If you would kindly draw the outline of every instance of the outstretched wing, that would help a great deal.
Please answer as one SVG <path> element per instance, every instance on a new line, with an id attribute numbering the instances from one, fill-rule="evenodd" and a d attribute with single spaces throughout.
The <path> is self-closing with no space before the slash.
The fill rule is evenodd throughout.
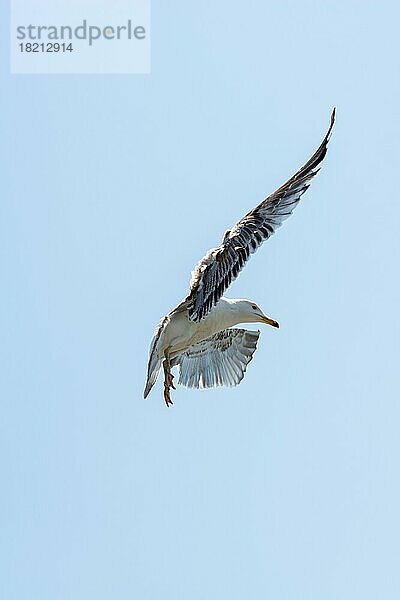
<path id="1" fill-rule="evenodd" d="M 335 109 L 333 109 L 329 128 L 321 144 L 314 154 L 304 166 L 282 186 L 241 219 L 231 230 L 226 232 L 220 246 L 210 250 L 193 271 L 190 286 L 190 293 L 187 299 L 190 320 L 198 322 L 206 316 L 222 296 L 230 284 L 237 276 L 251 255 L 265 240 L 269 238 L 282 223 L 292 212 L 298 203 L 301 196 L 308 188 L 311 180 L 318 172 L 317 168 L 326 155 L 328 143 L 335 119 Z"/>
<path id="2" fill-rule="evenodd" d="M 179 365 L 180 374 L 178 383 L 193 388 L 207 388 L 221 386 L 235 386 L 243 379 L 247 366 L 254 354 L 259 336 L 259 331 L 250 331 L 242 329 L 226 329 L 213 336 L 191 346 L 183 353 L 172 360 L 171 366 Z"/>

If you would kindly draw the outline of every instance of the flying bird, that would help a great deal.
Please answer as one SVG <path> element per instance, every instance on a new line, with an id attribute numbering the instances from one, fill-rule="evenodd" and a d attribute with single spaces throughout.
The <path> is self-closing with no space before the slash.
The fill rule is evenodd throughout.
<path id="1" fill-rule="evenodd" d="M 189 295 L 161 320 L 156 329 L 150 347 L 147 378 L 144 394 L 145 399 L 154 385 L 163 366 L 164 376 L 164 400 L 167 406 L 173 405 L 169 391 L 175 388 L 171 368 L 179 367 L 179 384 L 193 388 L 207 388 L 219 386 L 235 386 L 243 379 L 247 366 L 255 352 L 260 332 L 233 327 L 243 323 L 263 323 L 279 328 L 278 322 L 264 314 L 256 302 L 245 299 L 230 299 L 223 296 L 230 284 L 238 275 L 251 255 L 264 241 L 268 239 L 296 207 L 302 195 L 308 188 L 312 178 L 320 171 L 318 167 L 326 155 L 328 143 L 335 120 L 335 109 L 333 109 L 329 128 L 319 147 L 305 165 L 283 185 L 249 212 L 230 230 L 226 231 L 219 246 L 210 250 L 198 264 L 192 274 Z"/>

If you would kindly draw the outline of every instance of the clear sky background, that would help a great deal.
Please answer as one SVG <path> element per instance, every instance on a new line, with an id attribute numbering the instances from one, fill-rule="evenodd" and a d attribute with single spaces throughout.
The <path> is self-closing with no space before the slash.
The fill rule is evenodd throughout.
<path id="1" fill-rule="evenodd" d="M 152 1 L 152 74 L 139 76 L 9 76 L 8 14 L 2 2 L 1 105 L 2 199 L 0 204 L 1 290 L 0 597 L 12 600 L 162 599 L 394 600 L 400 598 L 399 215 L 399 9 L 396 1 L 170 2 Z M 334 104 L 338 119 L 323 168 L 293 215 L 251 260 L 228 295 L 253 299 L 282 325 L 279 331 L 264 326 L 257 352 L 238 388 L 195 392 L 179 386 L 171 409 L 164 406 L 160 381 L 146 401 L 142 398 L 149 345 L 156 322 L 187 293 L 190 271 L 208 248 L 219 243 L 222 233 L 305 162 L 324 136 Z"/>

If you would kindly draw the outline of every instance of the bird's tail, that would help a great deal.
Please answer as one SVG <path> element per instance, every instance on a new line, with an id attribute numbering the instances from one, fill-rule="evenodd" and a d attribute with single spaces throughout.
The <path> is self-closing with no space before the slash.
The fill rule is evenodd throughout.
<path id="1" fill-rule="evenodd" d="M 163 357 L 160 344 L 161 344 L 162 336 L 164 329 L 170 320 L 168 315 L 161 319 L 155 330 L 151 344 L 147 374 L 147 379 L 144 394 L 144 398 L 147 397 L 157 380 L 161 367 Z"/>
<path id="2" fill-rule="evenodd" d="M 158 353 L 154 352 L 151 356 L 149 361 L 147 377 L 146 385 L 144 391 L 144 398 L 146 398 L 150 392 L 152 388 L 156 382 L 160 371 L 161 365 L 161 361 L 159 357 L 158 358 Z"/>

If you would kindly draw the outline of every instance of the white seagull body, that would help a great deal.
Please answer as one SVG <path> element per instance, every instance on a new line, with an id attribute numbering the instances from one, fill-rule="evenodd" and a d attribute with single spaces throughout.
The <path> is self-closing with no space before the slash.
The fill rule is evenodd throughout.
<path id="1" fill-rule="evenodd" d="M 259 336 L 259 331 L 231 328 L 241 323 L 253 323 L 260 322 L 279 327 L 278 323 L 264 314 L 255 302 L 242 299 L 228 299 L 222 296 L 230 284 L 237 276 L 252 253 L 275 232 L 276 228 L 290 215 L 318 171 L 318 166 L 326 155 L 328 143 L 335 119 L 334 108 L 328 131 L 319 147 L 307 163 L 281 187 L 246 215 L 230 230 L 225 233 L 221 245 L 210 250 L 197 266 L 192 275 L 189 295 L 174 309 L 160 321 L 151 343 L 146 386 L 144 392 L 145 399 L 156 382 L 162 365 L 164 370 L 164 399 L 167 406 L 171 405 L 170 388 L 174 388 L 171 367 L 179 366 L 179 383 L 188 387 L 207 388 L 223 385 L 234 386 L 242 380 L 248 364 L 253 357 Z"/>

